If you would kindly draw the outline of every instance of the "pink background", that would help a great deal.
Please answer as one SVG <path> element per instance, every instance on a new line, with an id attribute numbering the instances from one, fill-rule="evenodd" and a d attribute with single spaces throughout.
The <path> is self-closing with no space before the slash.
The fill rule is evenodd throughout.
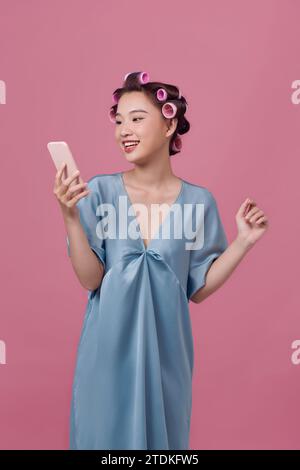
<path id="1" fill-rule="evenodd" d="M 291 363 L 292 342 L 300 337 L 299 304 L 299 144 L 300 106 L 292 102 L 292 82 L 300 78 L 300 3 L 289 0 L 166 1 L 58 0 L 0 0 L 0 79 L 5 81 L 7 89 L 6 104 L 0 105 L 1 216 L 1 295 L 0 339 L 6 343 L 6 364 L 0 364 L 0 445 L 2 449 L 67 449 L 69 444 L 69 413 L 75 358 L 88 293 L 80 286 L 67 255 L 64 224 L 53 190 L 55 170 L 46 146 L 49 140 L 64 140 L 68 142 L 85 180 L 96 174 L 111 173 L 131 168 L 114 141 L 113 127 L 108 118 L 112 92 L 121 85 L 124 75 L 131 71 L 148 71 L 150 79 L 172 83 L 180 87 L 189 104 L 187 115 L 192 129 L 183 138 L 183 151 L 172 159 L 173 172 L 188 181 L 208 187 L 215 195 L 229 241 L 233 241 L 237 233 L 235 214 L 246 196 L 253 198 L 269 217 L 270 227 L 266 234 L 245 257 L 224 286 L 201 304 L 190 304 L 194 338 L 195 360 L 190 449 L 300 449 L 299 422 L 300 365 Z"/>

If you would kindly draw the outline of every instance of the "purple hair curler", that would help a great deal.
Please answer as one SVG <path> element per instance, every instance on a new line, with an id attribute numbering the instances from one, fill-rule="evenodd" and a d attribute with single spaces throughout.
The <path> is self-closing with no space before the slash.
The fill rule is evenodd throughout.
<path id="1" fill-rule="evenodd" d="M 174 141 L 173 142 L 172 146 L 172 150 L 179 152 L 181 150 L 182 146 L 182 141 L 180 137 L 180 136 L 177 135 Z"/>
<path id="2" fill-rule="evenodd" d="M 111 109 L 109 112 L 109 118 L 111 122 L 115 124 L 116 119 L 115 118 L 115 113 L 114 109 Z"/>
<path id="3" fill-rule="evenodd" d="M 157 90 L 156 95 L 156 96 L 159 101 L 163 101 L 167 99 L 167 93 L 165 89 L 161 88 Z"/>
<path id="4" fill-rule="evenodd" d="M 170 102 L 166 102 L 162 107 L 162 115 L 163 113 L 164 117 L 169 118 L 169 119 L 174 117 L 176 115 L 177 109 L 176 105 L 175 104 Z"/>

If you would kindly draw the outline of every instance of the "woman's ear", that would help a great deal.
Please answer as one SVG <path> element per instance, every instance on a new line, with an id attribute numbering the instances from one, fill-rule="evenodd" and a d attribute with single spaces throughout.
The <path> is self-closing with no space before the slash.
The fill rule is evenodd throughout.
<path id="1" fill-rule="evenodd" d="M 168 120 L 167 126 L 168 128 L 166 136 L 168 137 L 174 133 L 176 129 L 178 122 L 178 118 L 172 118 Z"/>

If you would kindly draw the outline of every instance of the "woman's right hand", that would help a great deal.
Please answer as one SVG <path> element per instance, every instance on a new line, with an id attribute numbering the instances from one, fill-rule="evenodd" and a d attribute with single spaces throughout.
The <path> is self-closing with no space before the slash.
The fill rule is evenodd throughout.
<path id="1" fill-rule="evenodd" d="M 91 192 L 88 188 L 87 183 L 83 182 L 75 185 L 69 186 L 77 177 L 79 182 L 80 173 L 78 169 L 74 174 L 63 180 L 62 177 L 66 164 L 65 162 L 57 172 L 55 178 L 55 182 L 53 191 L 59 203 L 62 210 L 64 216 L 69 217 L 76 217 L 79 213 L 76 204 L 78 200 L 88 195 Z"/>

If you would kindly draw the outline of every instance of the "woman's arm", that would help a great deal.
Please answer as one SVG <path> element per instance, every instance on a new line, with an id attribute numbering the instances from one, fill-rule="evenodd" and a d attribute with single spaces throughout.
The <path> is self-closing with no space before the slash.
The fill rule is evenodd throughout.
<path id="1" fill-rule="evenodd" d="M 81 285 L 85 288 L 92 291 L 98 288 L 101 284 L 104 272 L 104 267 L 90 246 L 86 235 L 81 223 L 78 207 L 76 205 L 79 200 L 87 196 L 90 192 L 87 182 L 73 185 L 70 184 L 78 178 L 79 182 L 80 171 L 76 171 L 73 175 L 63 180 L 62 176 L 66 166 L 65 162 L 57 172 L 55 178 L 54 190 L 53 191 L 59 203 L 62 213 L 64 222 L 66 229 L 69 242 L 69 249 L 71 261 L 75 273 L 78 278 Z"/>
<path id="2" fill-rule="evenodd" d="M 236 215 L 236 221 L 238 229 L 238 234 L 236 238 L 228 247 L 217 259 L 213 261 L 211 266 L 206 275 L 206 284 L 195 293 L 191 298 L 192 302 L 199 303 L 223 285 L 247 253 L 255 244 L 258 240 L 265 232 L 268 226 L 268 221 L 263 211 L 259 209 L 254 201 L 250 199 L 246 199 L 239 209 Z"/>
<path id="3" fill-rule="evenodd" d="M 80 222 L 79 216 L 69 218 L 64 216 L 64 221 L 69 241 L 69 246 L 71 262 L 76 275 L 81 285 L 85 288 L 92 291 L 98 288 L 101 284 L 104 273 L 104 266 L 99 260 L 97 256 L 90 247 L 86 235 Z"/>
<path id="4" fill-rule="evenodd" d="M 246 245 L 243 240 L 237 237 L 217 259 L 213 261 L 211 266 L 206 275 L 206 284 L 195 293 L 191 298 L 192 302 L 199 303 L 223 285 L 226 280 L 227 280 L 238 265 L 251 247 Z"/>

